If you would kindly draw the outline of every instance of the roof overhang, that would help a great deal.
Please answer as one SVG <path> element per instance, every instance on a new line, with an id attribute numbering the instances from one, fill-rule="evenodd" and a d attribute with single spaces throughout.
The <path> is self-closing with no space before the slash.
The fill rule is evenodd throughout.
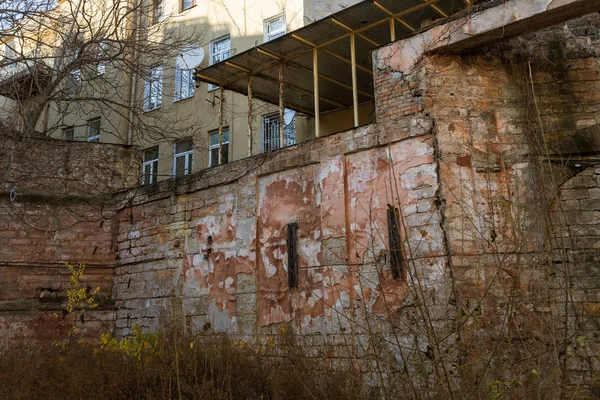
<path id="1" fill-rule="evenodd" d="M 373 82 L 372 50 L 390 42 L 412 35 L 426 22 L 447 17 L 470 6 L 473 0 L 371 0 L 361 2 L 274 40 L 255 47 L 204 69 L 197 69 L 195 74 L 196 80 L 214 84 L 235 92 L 248 95 L 248 77 L 252 76 L 252 97 L 274 104 L 279 104 L 279 66 L 284 65 L 284 91 L 283 95 L 285 107 L 314 116 L 314 53 L 318 56 L 319 109 L 321 113 L 353 107 L 353 80 L 351 56 L 351 37 L 355 37 L 356 79 L 358 104 L 374 101 Z"/>

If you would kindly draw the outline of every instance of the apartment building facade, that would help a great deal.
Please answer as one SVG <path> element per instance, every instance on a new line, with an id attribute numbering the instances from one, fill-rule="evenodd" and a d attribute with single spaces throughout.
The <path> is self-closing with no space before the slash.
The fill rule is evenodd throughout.
<path id="1" fill-rule="evenodd" d="M 248 132 L 250 123 L 255 134 L 252 141 L 252 154 L 270 151 L 314 138 L 314 117 L 286 109 L 281 121 L 277 106 L 257 99 L 250 106 L 246 97 L 229 91 L 221 92 L 218 86 L 194 80 L 194 68 L 204 68 L 302 27 L 305 23 L 358 2 L 354 0 L 340 0 L 326 6 L 315 0 L 266 1 L 250 0 L 157 0 L 149 4 L 140 4 L 139 12 L 122 28 L 143 36 L 148 41 L 162 42 L 177 41 L 178 49 L 164 54 L 133 52 L 129 58 L 91 62 L 92 67 L 76 67 L 66 72 L 64 101 L 49 101 L 35 124 L 35 129 L 57 139 L 136 145 L 142 150 L 141 165 L 144 185 L 219 165 L 219 130 L 221 130 L 221 163 L 249 156 Z M 22 111 L 32 98 L 1 93 L 3 102 L 1 118 L 15 126 L 14 117 L 19 109 L 18 124 L 27 125 L 29 111 Z M 64 0 L 56 8 L 74 16 L 92 12 L 83 10 L 87 3 Z M 21 53 L 27 39 L 4 40 L 4 59 L 9 61 L 13 53 Z M 73 59 L 78 57 L 81 48 L 72 46 L 61 56 Z M 336 122 L 344 119 L 333 118 L 326 130 L 333 132 L 346 128 Z M 134 64 L 144 58 L 138 71 L 121 69 L 123 62 Z M 101 58 L 108 45 L 99 38 L 97 46 Z M 102 31 L 113 31 L 108 27 L 94 29 L 84 35 L 93 36 Z M 285 125 L 285 138 L 282 144 L 278 134 L 281 122 Z M 108 19 L 111 11 L 97 11 L 99 20 Z M 65 22 L 65 29 L 79 27 L 79 22 Z M 15 67 L 9 64 L 4 78 L 8 79 Z M 111 107 L 111 98 L 118 99 L 119 106 Z M 248 118 L 248 107 L 253 108 L 253 118 Z M 54 68 L 59 57 L 51 56 Z M 100 95 L 101 101 L 89 100 Z M 59 45 L 52 48 L 56 55 Z"/>

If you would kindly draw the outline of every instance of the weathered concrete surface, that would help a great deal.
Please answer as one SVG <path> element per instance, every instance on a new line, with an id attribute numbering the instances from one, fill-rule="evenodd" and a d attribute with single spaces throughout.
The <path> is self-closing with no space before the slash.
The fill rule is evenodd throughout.
<path id="1" fill-rule="evenodd" d="M 385 46 L 379 50 L 373 64 L 376 69 L 380 69 L 383 65 L 377 64 L 377 60 L 386 60 L 394 57 L 390 62 L 395 66 L 396 70 L 406 74 L 410 73 L 421 57 L 431 52 L 455 53 L 494 43 L 500 40 L 506 40 L 536 30 L 547 28 L 583 15 L 600 10 L 600 0 L 508 0 L 510 1 L 490 2 L 492 6 L 484 4 L 483 10 L 475 13 L 471 10 L 463 16 L 459 16 L 452 22 L 433 27 L 420 34 L 399 42 L 392 46 Z"/>

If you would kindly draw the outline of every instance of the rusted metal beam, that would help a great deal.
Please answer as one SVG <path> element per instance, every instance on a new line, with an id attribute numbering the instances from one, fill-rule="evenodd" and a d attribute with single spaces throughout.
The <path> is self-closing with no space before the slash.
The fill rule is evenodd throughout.
<path id="1" fill-rule="evenodd" d="M 285 110 L 284 105 L 284 64 L 280 62 L 279 69 L 279 128 L 280 148 L 284 148 L 284 114 Z"/>
<path id="2" fill-rule="evenodd" d="M 219 88 L 220 99 L 219 106 L 219 136 L 218 159 L 218 165 L 222 164 L 223 155 L 222 154 L 223 149 L 223 145 L 224 111 L 224 90 L 222 85 Z"/>
<path id="3" fill-rule="evenodd" d="M 322 48 L 317 48 L 319 47 L 315 44 L 295 34 L 291 34 L 291 37 L 308 45 L 314 48 L 316 48 L 320 51 L 327 54 L 332 56 L 348 64 L 351 64 L 351 61 L 343 57 L 338 54 L 326 49 Z M 371 70 L 360 65 L 357 65 L 357 69 L 358 68 L 370 74 L 372 74 L 372 70 Z"/>
<path id="4" fill-rule="evenodd" d="M 338 102 L 322 96 L 318 96 L 320 100 L 340 108 L 348 108 L 349 106 L 345 104 Z M 310 91 L 289 83 L 286 84 L 287 87 L 296 91 L 310 96 L 314 96 L 314 93 Z M 256 75 L 263 79 L 275 82 L 278 80 L 267 75 L 262 74 L 260 75 Z"/>
<path id="5" fill-rule="evenodd" d="M 343 23 L 335 18 L 330 18 L 330 20 L 336 24 L 349 32 L 355 33 L 355 29 L 352 28 Z M 359 33 L 356 33 L 357 36 L 370 43 L 376 47 L 379 47 L 380 45 L 379 43 L 371 39 L 366 36 Z"/>

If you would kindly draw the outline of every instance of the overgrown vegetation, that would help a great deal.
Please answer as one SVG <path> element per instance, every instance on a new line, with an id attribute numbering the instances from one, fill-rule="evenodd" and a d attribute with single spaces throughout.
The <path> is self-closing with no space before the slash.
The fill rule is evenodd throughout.
<path id="1" fill-rule="evenodd" d="M 3 350 L 0 366 L 0 399 L 62 398 L 67 399 L 351 399 L 368 398 L 370 394 L 362 392 L 360 382 L 353 376 L 311 363 L 310 359 L 300 356 L 295 336 L 282 329 L 262 346 L 253 346 L 217 334 L 193 338 L 168 333 L 158 334 L 145 334 L 136 326 L 133 338 L 116 340 L 104 335 L 101 344 L 81 343 L 74 334 L 67 343 L 33 346 L 27 342 Z"/>

